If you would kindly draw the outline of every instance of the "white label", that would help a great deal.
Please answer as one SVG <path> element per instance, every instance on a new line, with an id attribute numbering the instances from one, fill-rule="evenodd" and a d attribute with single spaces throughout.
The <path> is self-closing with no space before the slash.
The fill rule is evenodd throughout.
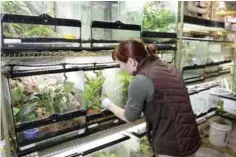
<path id="1" fill-rule="evenodd" d="M 4 43 L 6 44 L 11 43 L 21 43 L 21 39 L 4 39 Z"/>
<path id="2" fill-rule="evenodd" d="M 89 124 L 88 128 L 93 128 L 98 126 L 98 123 L 90 125 Z"/>
<path id="3" fill-rule="evenodd" d="M 34 143 L 32 144 L 21 147 L 20 146 L 20 150 L 23 150 L 31 148 L 31 147 L 35 147 L 37 145 Z"/>
<path id="4" fill-rule="evenodd" d="M 118 123 L 119 122 L 118 118 L 117 120 L 114 120 L 114 123 Z"/>
<path id="5" fill-rule="evenodd" d="M 85 131 L 85 129 L 80 129 L 79 131 L 78 129 L 78 134 L 83 134 Z"/>

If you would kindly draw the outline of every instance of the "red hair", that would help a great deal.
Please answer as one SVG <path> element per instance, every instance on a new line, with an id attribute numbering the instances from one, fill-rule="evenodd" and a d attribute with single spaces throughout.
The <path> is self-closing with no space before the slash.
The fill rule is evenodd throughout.
<path id="1" fill-rule="evenodd" d="M 130 40 L 125 40 L 121 42 L 116 46 L 114 51 L 112 52 L 112 56 L 113 60 L 118 60 L 125 63 L 127 62 L 128 58 L 130 58 L 134 59 L 138 62 L 140 62 L 142 59 L 147 58 L 152 61 L 157 59 L 158 58 L 155 54 L 157 50 L 157 49 L 156 45 L 151 45 L 145 46 L 145 45 L 142 40 L 138 39 L 128 39 Z"/>

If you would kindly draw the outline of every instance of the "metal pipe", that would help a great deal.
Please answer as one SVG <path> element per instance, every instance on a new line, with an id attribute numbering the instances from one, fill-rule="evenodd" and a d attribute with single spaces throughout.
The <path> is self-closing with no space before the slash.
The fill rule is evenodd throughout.
<path id="1" fill-rule="evenodd" d="M 233 81 L 232 86 L 232 91 L 233 91 L 235 84 L 235 73 L 236 69 L 235 71 L 236 62 L 235 64 L 236 58 L 236 39 L 234 42 L 234 47 L 233 45 L 234 49 L 234 54 L 233 67 L 233 79 L 232 83 Z M 235 37 L 236 37 L 236 36 L 235 35 Z"/>
<path id="2" fill-rule="evenodd" d="M 179 30 L 178 28 L 179 32 L 179 37 L 178 50 L 176 56 L 176 67 L 181 71 L 182 71 L 181 67 L 181 63 L 182 49 L 182 43 L 183 33 L 183 29 L 184 13 L 184 1 L 180 1 L 180 6 L 181 4 L 180 9 L 181 9 L 180 12 L 180 19 Z"/>
<path id="3" fill-rule="evenodd" d="M 9 129 L 7 117 L 6 112 L 7 114 L 6 106 L 6 102 L 4 97 L 3 80 L 2 82 L 3 78 L 3 76 L 1 73 L 1 92 L 2 90 L 1 95 L 1 115 L 3 126 L 2 124 L 3 128 L 3 131 L 4 139 L 6 143 L 6 156 L 9 157 L 7 156 L 12 156 L 11 154 L 10 139 L 9 132 L 8 127 Z"/>

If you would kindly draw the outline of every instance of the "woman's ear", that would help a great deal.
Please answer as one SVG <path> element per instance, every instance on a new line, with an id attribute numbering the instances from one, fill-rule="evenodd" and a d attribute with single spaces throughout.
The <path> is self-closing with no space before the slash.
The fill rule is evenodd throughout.
<path id="1" fill-rule="evenodd" d="M 134 59 L 130 58 L 128 58 L 128 62 L 130 66 L 131 65 L 135 67 L 136 65 L 136 61 Z"/>

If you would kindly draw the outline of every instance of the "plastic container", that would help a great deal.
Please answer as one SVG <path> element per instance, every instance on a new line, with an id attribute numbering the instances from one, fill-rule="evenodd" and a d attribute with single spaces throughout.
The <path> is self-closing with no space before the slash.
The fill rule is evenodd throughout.
<path id="1" fill-rule="evenodd" d="M 229 121 L 224 119 L 224 122 L 227 124 L 221 124 L 215 121 L 213 121 L 210 125 L 210 131 L 209 140 L 211 144 L 216 146 L 223 147 L 227 146 L 227 145 L 229 141 L 229 135 L 232 128 L 232 123 Z"/>
<path id="2" fill-rule="evenodd" d="M 27 139 L 32 139 L 36 138 L 39 131 L 37 128 L 33 128 L 35 129 L 32 129 L 24 131 L 24 137 Z"/>
<path id="3" fill-rule="evenodd" d="M 5 140 L 1 140 L 3 141 L 0 141 L 0 157 L 6 157 L 6 152 L 5 147 L 6 145 Z"/>

